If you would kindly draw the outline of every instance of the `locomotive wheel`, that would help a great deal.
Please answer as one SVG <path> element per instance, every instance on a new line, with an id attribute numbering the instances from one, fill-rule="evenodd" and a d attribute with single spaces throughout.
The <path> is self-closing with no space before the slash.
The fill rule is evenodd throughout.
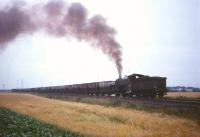
<path id="1" fill-rule="evenodd" d="M 141 95 L 138 93 L 136 93 L 136 97 L 140 97 Z"/>
<path id="2" fill-rule="evenodd" d="M 131 93 L 130 92 L 129 97 L 133 97 L 133 93 Z"/>
<path id="3" fill-rule="evenodd" d="M 155 98 L 157 94 L 156 93 L 152 93 L 150 96 L 151 98 Z"/>
<path id="4" fill-rule="evenodd" d="M 163 98 L 164 94 L 163 93 L 159 93 L 158 96 L 159 98 Z"/>
<path id="5" fill-rule="evenodd" d="M 128 96 L 126 94 L 122 94 L 123 98 L 124 97 Z"/>
<path id="6" fill-rule="evenodd" d="M 146 98 L 147 96 L 148 98 L 148 94 L 142 94 L 142 96 Z"/>

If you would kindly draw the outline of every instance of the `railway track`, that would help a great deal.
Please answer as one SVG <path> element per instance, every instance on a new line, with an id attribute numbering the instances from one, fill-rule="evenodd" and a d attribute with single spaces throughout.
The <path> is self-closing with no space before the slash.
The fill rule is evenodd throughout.
<path id="1" fill-rule="evenodd" d="M 154 99 L 148 98 L 128 97 L 124 97 L 108 96 L 87 95 L 63 94 L 52 93 L 46 94 L 45 94 L 38 93 L 35 95 L 40 95 L 53 98 L 59 99 L 66 100 L 66 98 L 70 99 L 70 97 L 77 98 L 77 100 L 82 98 L 82 99 L 86 98 L 97 99 L 108 99 L 112 101 L 112 102 L 119 103 L 127 103 L 131 105 L 140 105 L 157 108 L 170 108 L 187 109 L 200 109 L 200 101 L 198 100 L 181 100 L 165 98 L 160 99 L 158 98 Z"/>
<path id="2" fill-rule="evenodd" d="M 200 101 L 194 100 L 183 100 L 169 99 L 165 98 L 161 99 L 142 98 L 132 97 L 123 97 L 107 96 L 81 96 L 83 97 L 100 98 L 105 98 L 110 99 L 114 101 L 119 101 L 132 104 L 140 104 L 145 106 L 156 107 L 161 108 L 159 107 L 176 108 L 186 109 L 191 108 L 196 109 L 200 109 Z"/>
<path id="3" fill-rule="evenodd" d="M 156 107 L 161 107 L 176 108 L 183 108 L 181 109 L 193 108 L 195 109 L 196 108 L 200 109 L 200 102 L 196 101 L 189 101 L 169 99 L 147 99 L 141 98 L 143 99 L 133 98 L 135 99 L 131 98 L 128 98 L 129 102 L 130 101 L 141 103 L 144 103 L 142 104 Z"/>

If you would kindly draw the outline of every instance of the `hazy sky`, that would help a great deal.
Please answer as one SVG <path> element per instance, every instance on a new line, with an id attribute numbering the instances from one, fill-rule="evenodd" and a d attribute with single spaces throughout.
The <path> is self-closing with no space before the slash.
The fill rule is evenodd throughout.
<path id="1" fill-rule="evenodd" d="M 200 87 L 200 4 L 200 0 L 113 0 L 68 0 L 66 3 L 79 2 L 87 8 L 90 17 L 96 14 L 102 15 L 110 26 L 114 27 L 117 32 L 115 36 L 116 40 L 120 43 L 122 52 L 123 75 L 128 75 L 134 73 L 139 73 L 154 76 L 160 76 L 167 77 L 167 85 L 170 86 L 182 85 L 187 86 L 195 86 Z M 37 32 L 29 35 L 23 35 L 8 43 L 8 45 L 4 50 L 0 50 L 0 89 L 4 83 L 7 88 L 12 88 L 21 87 L 21 82 L 23 79 L 23 87 L 29 87 L 42 86 L 59 85 L 108 80 L 114 80 L 119 77 L 114 63 L 104 54 L 98 48 L 92 48 L 86 41 L 79 41 L 72 37 L 68 37 L 57 38 L 49 35 L 42 31 Z M 40 2 L 39 0 L 35 1 L 27 0 L 28 3 L 33 4 Z M 6 5 L 9 1 L 4 0 L 2 5 Z"/>

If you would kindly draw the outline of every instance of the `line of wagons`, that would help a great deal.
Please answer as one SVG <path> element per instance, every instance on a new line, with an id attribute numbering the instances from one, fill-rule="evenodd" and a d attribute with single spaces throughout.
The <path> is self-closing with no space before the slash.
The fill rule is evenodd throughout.
<path id="1" fill-rule="evenodd" d="M 61 94 L 79 95 L 83 95 L 114 96 L 120 96 L 127 97 L 125 96 L 133 97 L 131 96 L 144 97 L 148 97 L 155 98 L 157 95 L 160 99 L 161 98 L 167 93 L 166 84 L 166 77 L 152 77 L 144 75 L 138 74 L 133 74 L 124 78 L 120 78 L 114 81 L 105 81 L 88 83 L 59 86 L 43 87 L 34 88 L 14 89 L 11 91 L 15 92 L 32 93 L 36 93 Z"/>

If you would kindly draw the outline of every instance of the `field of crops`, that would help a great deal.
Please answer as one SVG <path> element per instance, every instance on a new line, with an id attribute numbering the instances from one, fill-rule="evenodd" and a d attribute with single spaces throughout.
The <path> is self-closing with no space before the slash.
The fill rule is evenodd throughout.
<path id="1" fill-rule="evenodd" d="M 0 95 L 0 107 L 4 107 L 21 114 L 24 114 L 32 117 L 42 122 L 52 124 L 60 128 L 80 134 L 87 136 L 96 137 L 199 137 L 200 131 L 200 125 L 196 122 L 192 120 L 181 117 L 164 114 L 165 113 L 150 112 L 128 108 L 118 107 L 109 107 L 98 105 L 73 102 L 63 101 L 45 98 L 27 94 L 5 93 Z"/>
<path id="2" fill-rule="evenodd" d="M 50 126 L 52 125 L 42 123 L 30 117 L 18 114 L 9 110 L 4 108 L 0 108 L 0 137 L 50 137 L 54 136 L 59 137 L 81 137 L 80 135 L 62 130 L 59 129 L 54 126 Z"/>
<path id="3" fill-rule="evenodd" d="M 164 97 L 169 98 L 178 99 L 182 99 L 185 100 L 183 99 L 188 100 L 186 99 L 195 100 L 200 100 L 200 92 L 168 92 L 166 96 Z"/>

